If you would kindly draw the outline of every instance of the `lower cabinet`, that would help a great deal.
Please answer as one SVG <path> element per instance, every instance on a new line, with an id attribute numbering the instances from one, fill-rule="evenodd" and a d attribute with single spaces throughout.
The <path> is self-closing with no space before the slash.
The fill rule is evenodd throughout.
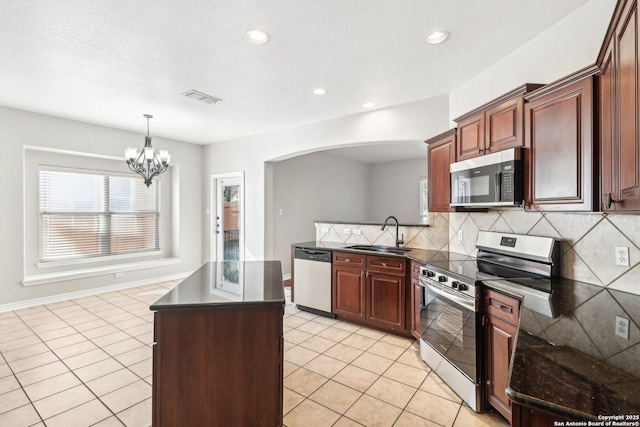
<path id="1" fill-rule="evenodd" d="M 537 409 L 531 408 L 515 404 L 513 405 L 512 422 L 512 427 L 551 427 L 557 425 L 558 421 L 564 418 L 560 416 L 556 415 Z"/>
<path id="2" fill-rule="evenodd" d="M 364 269 L 339 266 L 333 266 L 333 312 L 337 315 L 349 320 L 364 320 L 365 316 L 365 273 Z"/>
<path id="3" fill-rule="evenodd" d="M 485 332 L 485 372 L 486 376 L 485 385 L 485 395 L 489 404 L 511 422 L 512 418 L 512 404 L 506 393 L 509 368 L 519 316 L 519 300 L 495 291 L 487 289 L 485 293 L 484 306 L 485 315 L 483 321 Z"/>
<path id="4" fill-rule="evenodd" d="M 406 259 L 402 258 L 383 257 L 349 253 L 333 252 L 333 312 L 340 318 L 402 334 L 407 336 L 406 323 Z"/>

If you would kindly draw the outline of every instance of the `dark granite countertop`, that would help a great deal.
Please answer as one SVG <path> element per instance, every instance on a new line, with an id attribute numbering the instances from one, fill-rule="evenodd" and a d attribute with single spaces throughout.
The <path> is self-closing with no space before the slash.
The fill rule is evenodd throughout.
<path id="1" fill-rule="evenodd" d="M 451 252 L 443 251 L 414 248 L 406 248 L 411 250 L 402 254 L 395 254 L 391 252 L 379 252 L 367 250 L 358 250 L 349 248 L 349 246 L 356 245 L 356 243 L 346 243 L 314 241 L 294 243 L 290 246 L 301 248 L 327 250 L 334 251 L 343 251 L 370 255 L 385 256 L 408 258 L 421 263 L 425 263 L 439 261 L 448 261 L 452 259 L 461 260 L 472 260 L 476 258 L 465 255 Z"/>
<path id="2" fill-rule="evenodd" d="M 514 346 L 507 395 L 516 403 L 558 414 L 558 420 L 598 420 L 598 416 L 609 415 L 640 415 L 640 328 L 640 296 L 567 279 L 554 279 L 549 282 L 550 291 L 548 305 L 539 301 L 533 302 L 535 295 L 511 292 L 523 298 L 519 328 Z M 630 320 L 629 340 L 615 335 L 616 315 Z"/>
<path id="3" fill-rule="evenodd" d="M 279 261 L 228 261 L 216 263 L 206 263 L 151 306 L 150 310 L 179 309 L 191 307 L 241 305 L 272 304 L 285 305 L 285 299 L 282 278 L 281 265 Z"/>

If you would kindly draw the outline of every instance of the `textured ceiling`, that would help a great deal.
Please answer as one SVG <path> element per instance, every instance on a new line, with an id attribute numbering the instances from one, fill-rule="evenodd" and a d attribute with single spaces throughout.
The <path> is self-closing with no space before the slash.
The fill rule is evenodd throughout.
<path id="1" fill-rule="evenodd" d="M 0 0 L 0 104 L 144 133 L 146 126 L 142 113 L 153 113 L 152 135 L 205 144 L 363 112 L 362 103 L 372 100 L 381 108 L 448 93 L 588 0 L 300 0 L 132 0 Z M 255 28 L 264 29 L 272 35 L 269 43 L 261 47 L 247 43 L 244 32 Z M 210 106 L 180 95 L 193 88 L 224 100 Z M 443 45 L 429 46 L 422 40 L 434 30 L 449 30 L 453 37 Z M 320 98 L 310 94 L 315 87 L 324 87 L 328 94 Z"/>

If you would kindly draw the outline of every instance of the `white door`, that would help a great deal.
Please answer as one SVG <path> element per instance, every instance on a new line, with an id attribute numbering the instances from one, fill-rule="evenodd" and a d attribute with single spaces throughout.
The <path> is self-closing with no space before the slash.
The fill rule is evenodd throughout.
<path id="1" fill-rule="evenodd" d="M 215 216 L 212 226 L 213 230 L 212 240 L 216 241 L 213 246 L 214 250 L 213 261 L 240 261 L 244 260 L 244 212 L 243 173 L 238 174 L 227 174 L 214 176 L 215 186 L 211 186 L 215 189 L 215 210 L 214 208 Z"/>

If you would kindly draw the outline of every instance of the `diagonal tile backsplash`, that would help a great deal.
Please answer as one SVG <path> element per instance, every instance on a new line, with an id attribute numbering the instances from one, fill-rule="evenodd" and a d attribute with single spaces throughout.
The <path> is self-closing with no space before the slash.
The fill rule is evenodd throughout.
<path id="1" fill-rule="evenodd" d="M 475 256 L 475 241 L 478 230 L 507 232 L 554 237 L 562 240 L 562 271 L 564 277 L 640 295 L 640 216 L 630 215 L 611 215 L 599 213 L 535 213 L 516 210 L 507 210 L 484 213 L 469 213 L 457 212 L 449 214 L 449 250 Z M 615 247 L 629 247 L 630 267 L 615 266 Z M 463 241 L 458 240 L 460 230 L 463 230 Z"/>
<path id="2" fill-rule="evenodd" d="M 525 212 L 521 210 L 510 210 L 496 211 L 492 210 L 487 212 L 474 212 L 430 213 L 429 226 L 400 226 L 400 232 L 404 234 L 405 246 L 425 249 L 442 250 L 471 255 L 476 255 L 475 244 L 479 230 L 554 237 L 562 241 L 562 275 L 568 278 L 640 295 L 640 215 L 613 215 L 598 213 L 553 213 Z M 368 224 L 316 223 L 316 240 L 321 241 L 340 242 L 356 244 L 370 244 L 393 245 L 395 237 L 392 229 L 380 230 L 380 225 Z M 624 267 L 615 265 L 615 247 L 629 247 L 630 267 Z M 344 234 L 344 228 L 361 229 L 361 234 Z M 321 233 L 325 227 L 328 231 Z"/>

